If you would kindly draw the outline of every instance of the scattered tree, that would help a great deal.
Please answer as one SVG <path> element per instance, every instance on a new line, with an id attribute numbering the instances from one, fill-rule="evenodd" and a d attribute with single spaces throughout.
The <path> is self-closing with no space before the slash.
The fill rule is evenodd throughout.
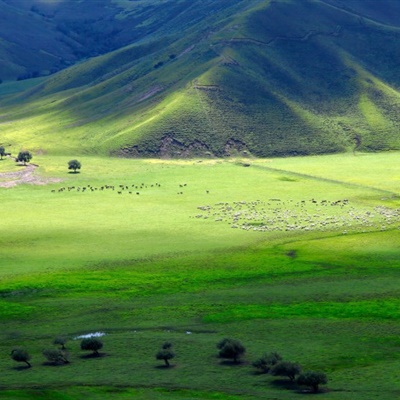
<path id="1" fill-rule="evenodd" d="M 165 342 L 162 346 L 161 350 L 156 354 L 156 359 L 159 360 L 163 360 L 165 363 L 166 367 L 169 367 L 170 365 L 169 360 L 173 359 L 175 356 L 174 352 L 172 350 L 172 344 L 169 342 Z"/>
<path id="2" fill-rule="evenodd" d="M 31 358 L 29 354 L 26 349 L 20 348 L 16 348 L 11 351 L 11 357 L 14 361 L 27 363 L 26 364 L 30 369 L 31 365 L 29 362 L 30 358 Z"/>
<path id="3" fill-rule="evenodd" d="M 317 372 L 310 371 L 303 373 L 298 377 L 297 382 L 300 385 L 304 385 L 312 388 L 315 393 L 318 392 L 320 383 L 321 384 L 325 384 L 329 381 L 328 380 L 325 374 L 321 372 Z"/>
<path id="4" fill-rule="evenodd" d="M 291 381 L 295 380 L 296 375 L 300 374 L 301 370 L 301 368 L 299 364 L 288 361 L 280 361 L 271 368 L 271 374 L 275 376 L 284 376 L 288 377 Z"/>
<path id="5" fill-rule="evenodd" d="M 222 358 L 231 359 L 235 362 L 233 363 L 238 363 L 240 358 L 246 351 L 245 347 L 242 345 L 240 341 L 233 339 L 225 338 L 217 344 L 217 348 L 219 349 L 219 357 Z"/>
<path id="6" fill-rule="evenodd" d="M 5 148 L 2 146 L 0 146 L 0 157 L 1 161 L 4 155 L 5 157 Z"/>
<path id="7" fill-rule="evenodd" d="M 60 345 L 62 350 L 64 350 L 66 349 L 65 344 L 67 343 L 68 339 L 67 337 L 63 336 L 58 336 L 54 339 L 53 344 L 58 345 Z"/>
<path id="8" fill-rule="evenodd" d="M 32 154 L 28 151 L 20 151 L 16 159 L 16 162 L 23 162 L 24 165 L 32 159 Z"/>
<path id="9" fill-rule="evenodd" d="M 68 169 L 73 170 L 75 174 L 76 172 L 76 170 L 81 168 L 81 163 L 77 160 L 70 160 L 68 163 Z"/>
<path id="10" fill-rule="evenodd" d="M 67 354 L 60 349 L 59 349 L 50 348 L 43 351 L 43 354 L 49 362 L 52 362 L 56 364 L 64 364 L 69 363 L 68 356 Z"/>
<path id="11" fill-rule="evenodd" d="M 80 346 L 82 351 L 83 350 L 88 350 L 93 351 L 93 355 L 97 356 L 99 355 L 98 350 L 100 350 L 103 346 L 103 344 L 101 340 L 97 338 L 93 337 L 90 338 L 84 338 L 81 342 Z"/>
<path id="12" fill-rule="evenodd" d="M 252 365 L 256 368 L 261 370 L 264 373 L 268 373 L 272 367 L 282 360 L 282 357 L 276 352 L 272 352 L 268 354 L 267 353 L 265 354 L 260 358 L 255 361 L 254 361 Z"/>

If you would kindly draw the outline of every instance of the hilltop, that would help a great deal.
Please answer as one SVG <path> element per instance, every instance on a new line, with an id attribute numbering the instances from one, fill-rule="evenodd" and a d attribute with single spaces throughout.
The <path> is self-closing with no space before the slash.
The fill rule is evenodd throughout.
<path id="1" fill-rule="evenodd" d="M 79 2 L 84 12 L 75 20 L 76 10 L 59 1 L 51 12 L 39 7 L 39 2 L 12 8 L 25 15 L 34 14 L 36 19 L 45 18 L 49 29 L 64 23 L 64 34 L 71 38 L 72 32 L 77 42 L 84 26 L 92 28 L 84 47 L 69 46 L 61 57 L 65 61 L 59 72 L 38 79 L 0 85 L 2 140 L 9 145 L 54 153 L 90 153 L 120 155 L 131 157 L 166 157 L 251 155 L 264 157 L 342 152 L 351 150 L 378 151 L 400 148 L 398 107 L 400 102 L 400 77 L 396 73 L 400 52 L 398 45 L 400 4 L 389 0 L 375 1 L 303 0 L 168 1 L 156 2 L 150 0 L 133 2 L 123 1 L 101 2 L 110 6 L 91 9 L 88 1 Z M 9 7 L 9 2 L 3 0 L 0 5 Z M 26 90 L 18 92 L 17 83 Z M 93 20 L 90 24 L 85 23 L 91 16 Z M 64 68 L 68 62 L 76 64 Z"/>

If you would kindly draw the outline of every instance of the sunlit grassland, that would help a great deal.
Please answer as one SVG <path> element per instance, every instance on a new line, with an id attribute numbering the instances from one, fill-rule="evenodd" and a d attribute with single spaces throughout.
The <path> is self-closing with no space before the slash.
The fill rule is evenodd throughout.
<path id="1" fill-rule="evenodd" d="M 39 166 L 35 173 L 47 178 L 58 178 L 64 181 L 43 186 L 23 185 L 1 191 L 0 271 L 1 369 L 0 398 L 112 398 L 149 398 L 204 399 L 269 398 L 292 399 L 300 396 L 281 380 L 254 373 L 250 363 L 264 352 L 279 351 L 286 359 L 297 361 L 307 369 L 324 370 L 330 379 L 329 392 L 319 395 L 324 399 L 394 399 L 400 389 L 395 377 L 400 363 L 398 348 L 400 343 L 399 304 L 400 231 L 397 223 L 382 230 L 381 226 L 370 227 L 366 233 L 359 226 L 343 235 L 342 228 L 323 231 L 279 231 L 263 232 L 231 228 L 231 222 L 196 217 L 198 207 L 223 203 L 266 201 L 279 198 L 290 208 L 298 201 L 313 199 L 334 201 L 347 198 L 354 210 L 372 210 L 375 206 L 399 209 L 400 169 L 397 153 L 258 160 L 132 160 L 95 157 L 78 157 L 83 166 L 79 174 L 68 173 L 67 162 L 75 156 L 33 156 Z M 247 348 L 245 362 L 237 367 L 222 365 L 216 357 L 215 342 L 226 336 L 241 339 Z M 71 364 L 61 367 L 44 366 L 42 352 L 60 332 L 70 336 Z M 71 340 L 77 334 L 103 330 L 106 356 L 96 360 L 81 358 L 78 341 Z M 177 355 L 174 369 L 158 369 L 154 354 L 165 339 L 173 341 Z M 19 371 L 8 356 L 10 348 L 24 344 L 32 354 L 33 369 Z M 1 164 L 2 171 L 18 168 L 7 158 Z M 340 215 L 340 210 L 332 207 L 325 212 Z M 115 190 L 100 190 L 103 185 L 115 186 Z"/>

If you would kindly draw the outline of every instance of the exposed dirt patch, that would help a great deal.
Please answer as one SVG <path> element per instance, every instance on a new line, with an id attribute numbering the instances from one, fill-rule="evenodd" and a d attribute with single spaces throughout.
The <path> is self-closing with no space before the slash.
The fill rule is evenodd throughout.
<path id="1" fill-rule="evenodd" d="M 34 172 L 38 165 L 34 164 L 29 164 L 25 166 L 21 166 L 21 171 L 0 173 L 0 187 L 4 188 L 8 188 L 16 186 L 21 184 L 44 185 L 51 183 L 60 182 L 62 179 L 52 178 L 44 178 L 37 175 Z"/>

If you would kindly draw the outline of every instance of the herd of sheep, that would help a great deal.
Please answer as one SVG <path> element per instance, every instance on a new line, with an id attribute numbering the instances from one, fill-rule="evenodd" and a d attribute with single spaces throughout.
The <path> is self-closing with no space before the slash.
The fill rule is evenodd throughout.
<path id="1" fill-rule="evenodd" d="M 233 228 L 257 231 L 317 231 L 340 230 L 344 235 L 351 230 L 365 231 L 378 229 L 383 230 L 399 227 L 400 217 L 400 209 L 392 209 L 384 206 L 356 208 L 347 199 L 335 200 L 320 200 L 310 199 L 296 202 L 292 200 L 269 199 L 268 201 L 241 201 L 230 203 L 218 203 L 213 206 L 208 205 L 198 207 L 199 212 L 195 217 L 201 219 L 211 219 L 216 222 L 228 223 Z"/>

